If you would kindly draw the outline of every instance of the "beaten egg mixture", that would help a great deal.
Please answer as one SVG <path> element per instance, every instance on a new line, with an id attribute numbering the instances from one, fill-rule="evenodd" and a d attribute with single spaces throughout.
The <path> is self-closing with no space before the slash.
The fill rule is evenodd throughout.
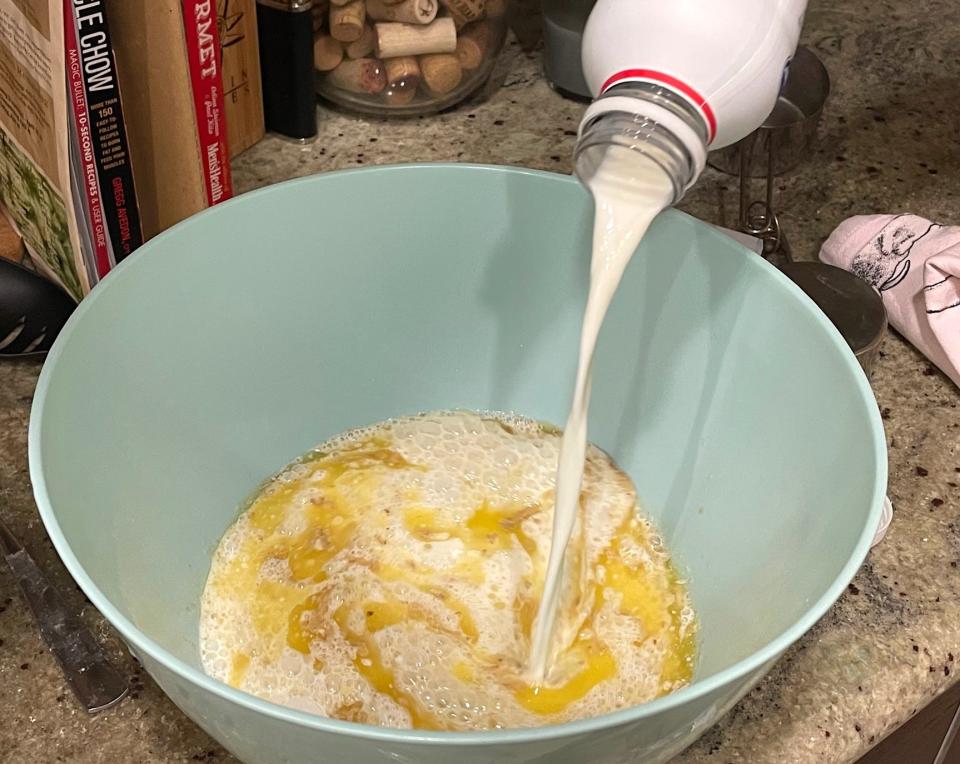
<path id="1" fill-rule="evenodd" d="M 516 416 L 447 412 L 393 420 L 339 435 L 299 459 L 266 484 L 224 536 L 216 552 L 202 601 L 200 655 L 209 675 L 267 700 L 334 718 L 398 728 L 465 730 L 538 726 L 594 716 L 652 699 L 690 683 L 695 655 L 695 621 L 686 590 L 653 526 L 640 515 L 632 481 L 600 449 L 588 448 L 577 528 L 567 553 L 566 575 L 547 676 L 532 684 L 524 672 L 548 557 L 560 432 Z"/>

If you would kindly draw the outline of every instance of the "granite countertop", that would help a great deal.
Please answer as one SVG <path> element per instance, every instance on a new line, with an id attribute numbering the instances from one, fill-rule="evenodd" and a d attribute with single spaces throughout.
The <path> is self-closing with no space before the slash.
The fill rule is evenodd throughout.
<path id="1" fill-rule="evenodd" d="M 727 717 L 677 760 L 678 764 L 845 764 L 853 761 L 955 681 L 960 645 L 960 393 L 898 335 L 885 340 L 873 380 L 890 447 L 890 496 L 897 512 L 886 540 L 872 552 L 849 590 L 822 620 Z M 960 7 L 952 0 L 854 0 L 842 3 L 812 1 L 804 38 L 827 63 L 834 85 L 817 148 L 801 168 L 778 181 L 777 206 L 797 259 L 814 259 L 820 243 L 843 218 L 860 213 L 910 211 L 946 223 L 960 224 L 957 199 L 960 194 L 960 114 L 954 101 L 960 89 L 960 65 L 952 32 L 960 27 Z M 497 79 L 503 86 L 484 102 L 476 101 L 441 117 L 399 122 L 364 121 L 321 110 L 320 140 L 305 148 L 269 137 L 235 162 L 235 190 L 242 192 L 290 177 L 363 165 L 416 161 L 455 161 L 517 165 L 569 173 L 574 133 L 583 106 L 555 95 L 541 76 L 533 13 L 520 14 L 517 35 L 503 54 Z M 83 614 L 131 677 L 132 695 L 117 708 L 92 718 L 77 707 L 51 655 L 47 652 L 7 569 L 0 570 L 0 762 L 177 762 L 234 760 L 172 705 L 124 651 L 110 628 L 87 603 Z M 26 426 L 39 364 L 35 362 L 0 362 L 0 512 L 71 601 L 81 606 L 85 600 L 65 572 L 46 537 L 32 501 L 26 461 Z M 736 186 L 731 179 L 709 171 L 682 206 L 703 219 L 730 226 L 736 213 Z"/>

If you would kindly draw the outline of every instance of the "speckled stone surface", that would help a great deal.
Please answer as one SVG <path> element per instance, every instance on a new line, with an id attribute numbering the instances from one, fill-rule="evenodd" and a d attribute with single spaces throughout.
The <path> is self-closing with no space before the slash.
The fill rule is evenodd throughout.
<path id="1" fill-rule="evenodd" d="M 890 494 L 897 512 L 887 539 L 871 555 L 844 597 L 739 706 L 676 761 L 682 764 L 844 764 L 851 762 L 955 681 L 960 642 L 960 393 L 899 337 L 888 336 L 873 381 L 890 444 Z M 954 103 L 960 90 L 960 61 L 955 53 L 960 7 L 952 0 L 812 2 L 804 39 L 824 58 L 835 82 L 817 150 L 802 167 L 778 183 L 778 207 L 797 258 L 810 259 L 835 225 L 850 214 L 907 210 L 947 223 L 959 224 L 960 112 Z M 525 46 L 513 42 L 503 54 L 498 75 L 503 87 L 486 102 L 474 102 L 442 117 L 401 122 L 363 121 L 322 111 L 319 141 L 305 148 L 268 138 L 235 163 L 236 190 L 245 191 L 290 177 L 363 165 L 410 161 L 454 161 L 511 164 L 569 173 L 576 124 L 583 107 L 554 95 L 541 76 L 535 38 L 536 19 L 528 16 L 517 31 Z M 0 565 L 0 762 L 150 762 L 233 761 L 226 753 L 179 712 L 125 654 L 111 630 L 87 604 L 84 615 L 131 678 L 133 694 L 117 708 L 92 719 L 78 709 L 4 567 Z M 26 431 L 30 402 L 39 366 L 36 362 L 0 362 L 0 512 L 74 604 L 85 604 L 48 542 L 32 503 L 26 463 Z M 736 189 L 730 179 L 709 171 L 682 207 L 711 222 L 731 224 L 736 211 Z"/>

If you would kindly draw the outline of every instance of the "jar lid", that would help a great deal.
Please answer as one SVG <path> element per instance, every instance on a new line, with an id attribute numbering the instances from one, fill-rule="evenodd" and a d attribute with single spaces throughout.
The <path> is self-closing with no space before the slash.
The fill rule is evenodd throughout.
<path id="1" fill-rule="evenodd" d="M 820 262 L 797 262 L 784 265 L 781 270 L 815 302 L 838 329 L 857 356 L 878 347 L 887 325 L 886 313 L 881 297 L 868 283 L 846 270 Z"/>

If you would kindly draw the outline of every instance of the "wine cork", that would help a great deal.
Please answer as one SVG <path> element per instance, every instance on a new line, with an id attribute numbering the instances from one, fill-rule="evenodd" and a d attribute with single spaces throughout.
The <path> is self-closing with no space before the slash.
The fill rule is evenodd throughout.
<path id="1" fill-rule="evenodd" d="M 412 103 L 418 91 L 414 89 L 392 90 L 388 88 L 384 92 L 384 100 L 390 106 L 405 106 Z"/>
<path id="2" fill-rule="evenodd" d="M 357 41 L 362 34 L 365 21 L 365 5 L 364 0 L 352 0 L 348 3 L 340 6 L 331 6 L 329 16 L 330 34 L 336 39 L 346 43 Z"/>
<path id="3" fill-rule="evenodd" d="M 387 59 L 384 63 L 387 85 L 383 95 L 389 105 L 406 105 L 413 101 L 421 81 L 421 71 L 417 59 L 411 56 Z"/>
<path id="4" fill-rule="evenodd" d="M 439 8 L 437 0 L 401 0 L 401 2 L 391 4 L 383 0 L 366 0 L 367 17 L 377 21 L 397 22 L 413 24 L 428 24 L 436 18 Z"/>
<path id="5" fill-rule="evenodd" d="M 347 57 L 352 59 L 365 57 L 370 55 L 374 49 L 376 40 L 376 36 L 372 26 L 365 26 L 361 35 L 356 41 L 346 44 L 344 47 Z"/>
<path id="6" fill-rule="evenodd" d="M 450 18 L 439 18 L 427 25 L 414 25 L 388 22 L 375 24 L 376 38 L 376 55 L 381 58 L 387 58 L 434 53 L 453 53 L 456 49 L 456 31 L 454 23 Z"/>
<path id="7" fill-rule="evenodd" d="M 362 58 L 358 59 L 345 59 L 328 74 L 328 82 L 335 86 L 352 92 L 359 93 L 377 94 L 383 91 L 386 85 L 386 76 L 381 62 L 372 58 Z"/>
<path id="8" fill-rule="evenodd" d="M 323 71 L 328 71 L 334 69 L 342 61 L 344 52 L 341 43 L 328 35 L 321 35 L 314 41 L 314 62 L 317 69 Z"/>
<path id="9" fill-rule="evenodd" d="M 434 95 L 444 95 L 454 90 L 462 79 L 462 70 L 457 56 L 452 53 L 439 53 L 420 56 L 419 63 L 424 83 L 428 91 Z"/>
<path id="10" fill-rule="evenodd" d="M 493 36 L 493 25 L 488 21 L 484 20 L 470 25 L 458 36 L 456 54 L 463 70 L 472 70 L 478 68 L 484 61 Z"/>
<path id="11" fill-rule="evenodd" d="M 454 21 L 458 30 L 467 24 L 478 20 L 483 17 L 484 13 L 485 0 L 439 0 L 447 9 L 451 17 Z"/>
<path id="12" fill-rule="evenodd" d="M 499 18 L 505 15 L 507 8 L 508 0 L 485 0 L 484 8 L 485 14 L 487 18 Z"/>
<path id="13" fill-rule="evenodd" d="M 336 6 L 342 6 L 348 4 L 354 0 L 329 0 L 329 4 Z"/>

